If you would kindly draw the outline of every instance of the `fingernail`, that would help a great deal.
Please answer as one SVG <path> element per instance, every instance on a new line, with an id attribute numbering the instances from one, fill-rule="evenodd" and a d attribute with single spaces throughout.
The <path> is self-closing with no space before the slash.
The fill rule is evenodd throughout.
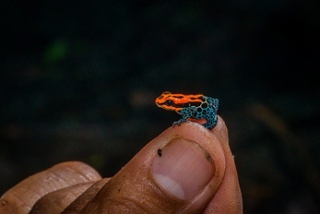
<path id="1" fill-rule="evenodd" d="M 183 200 L 187 200 L 192 198 L 195 196 L 206 186 L 213 176 L 215 168 L 214 163 L 209 153 L 207 152 L 196 143 L 192 141 L 181 138 L 175 138 L 164 147 L 158 150 L 158 154 L 153 163 L 152 173 L 157 184 L 165 191 Z"/>

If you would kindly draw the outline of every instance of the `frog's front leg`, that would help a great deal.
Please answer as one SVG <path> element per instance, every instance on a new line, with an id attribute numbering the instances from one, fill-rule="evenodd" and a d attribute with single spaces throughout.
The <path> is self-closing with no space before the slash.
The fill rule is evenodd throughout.
<path id="1" fill-rule="evenodd" d="M 180 120 L 179 120 L 173 123 L 173 126 L 178 125 L 178 126 L 182 123 L 188 121 L 189 118 L 193 117 L 196 110 L 196 107 L 192 106 L 191 107 L 185 108 L 183 108 L 180 112 L 176 112 L 178 113 L 183 116 L 182 117 Z"/>

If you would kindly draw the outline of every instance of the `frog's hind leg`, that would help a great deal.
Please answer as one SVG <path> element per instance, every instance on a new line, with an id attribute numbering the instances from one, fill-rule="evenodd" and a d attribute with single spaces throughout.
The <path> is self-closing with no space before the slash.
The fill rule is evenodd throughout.
<path id="1" fill-rule="evenodd" d="M 204 124 L 204 126 L 210 130 L 214 128 L 216 126 L 218 119 L 218 115 L 216 114 L 212 114 L 212 116 L 211 116 L 207 118 L 206 117 L 207 123 Z"/>

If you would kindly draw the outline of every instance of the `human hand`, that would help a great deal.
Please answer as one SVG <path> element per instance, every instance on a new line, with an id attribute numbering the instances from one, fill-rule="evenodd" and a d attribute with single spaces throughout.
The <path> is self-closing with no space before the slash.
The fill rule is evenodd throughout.
<path id="1" fill-rule="evenodd" d="M 242 199 L 234 160 L 229 146 L 227 129 L 223 120 L 219 117 L 217 126 L 211 131 L 196 123 L 188 122 L 168 129 L 148 143 L 137 155 L 112 178 L 102 178 L 92 167 L 80 162 L 65 162 L 27 178 L 6 192 L 0 199 L 0 214 L 9 213 L 113 213 L 218 213 L 228 214 L 232 213 L 237 214 L 242 213 Z"/>

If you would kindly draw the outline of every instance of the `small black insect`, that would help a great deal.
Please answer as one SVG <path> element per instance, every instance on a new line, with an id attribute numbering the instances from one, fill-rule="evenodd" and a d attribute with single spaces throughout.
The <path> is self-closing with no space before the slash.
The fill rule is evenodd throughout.
<path id="1" fill-rule="evenodd" d="M 163 156 L 162 155 L 162 149 L 158 149 L 158 151 L 157 152 L 159 157 Z"/>

